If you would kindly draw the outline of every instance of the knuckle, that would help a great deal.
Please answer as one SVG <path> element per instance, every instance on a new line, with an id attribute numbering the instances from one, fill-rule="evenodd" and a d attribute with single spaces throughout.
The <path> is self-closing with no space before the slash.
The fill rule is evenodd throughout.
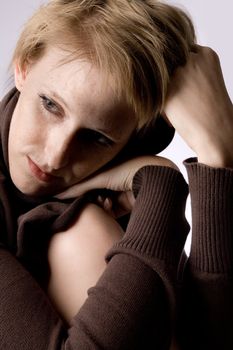
<path id="1" fill-rule="evenodd" d="M 179 169 L 175 163 L 170 160 L 167 160 L 165 163 L 165 165 L 170 167 L 179 171 Z"/>
<path id="2" fill-rule="evenodd" d="M 203 47 L 203 53 L 208 57 L 206 58 L 211 59 L 215 61 L 219 61 L 219 57 L 216 51 L 213 49 L 209 47 Z"/>
<path id="3" fill-rule="evenodd" d="M 172 168 L 178 171 L 180 171 L 178 167 L 174 162 L 167 158 L 162 158 L 161 160 L 162 164 L 161 165 L 167 166 Z"/>

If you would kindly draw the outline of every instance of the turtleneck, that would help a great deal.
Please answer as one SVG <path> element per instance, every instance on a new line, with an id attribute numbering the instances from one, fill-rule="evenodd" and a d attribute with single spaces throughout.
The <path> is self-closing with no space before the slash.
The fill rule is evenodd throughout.
<path id="1" fill-rule="evenodd" d="M 62 201 L 53 197 L 34 198 L 34 197 L 25 195 L 16 188 L 11 180 L 9 171 L 8 152 L 8 138 L 11 119 L 20 94 L 18 90 L 14 87 L 8 93 L 0 103 L 0 134 L 1 140 L 0 163 L 0 188 L 1 204 L 0 208 L 5 222 L 4 229 L 2 229 L 1 241 L 25 266 L 39 281 L 41 279 L 40 272 L 42 270 L 46 271 L 46 267 L 42 269 L 47 262 L 47 258 L 45 253 L 45 249 L 52 234 L 65 229 L 83 205 L 88 201 L 92 201 L 93 196 L 91 194 L 75 199 Z"/>
<path id="2" fill-rule="evenodd" d="M 9 175 L 9 171 L 8 150 L 8 138 L 11 119 L 16 105 L 20 94 L 18 90 L 14 87 L 7 94 L 1 102 L 0 105 L 0 127 L 1 149 L 1 162 L 2 168 L 7 176 Z"/>

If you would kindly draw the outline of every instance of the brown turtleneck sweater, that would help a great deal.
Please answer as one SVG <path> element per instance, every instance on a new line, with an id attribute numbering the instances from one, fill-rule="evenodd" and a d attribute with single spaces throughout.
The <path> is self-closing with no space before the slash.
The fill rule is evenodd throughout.
<path id="1" fill-rule="evenodd" d="M 81 309 L 72 321 L 71 327 L 67 329 L 50 303 L 42 287 L 48 278 L 47 248 L 50 236 L 66 227 L 85 201 L 90 201 L 91 197 L 83 197 L 71 202 L 62 202 L 49 197 L 43 203 L 24 196 L 16 190 L 10 180 L 7 168 L 7 141 L 11 115 L 17 100 L 17 95 L 15 89 L 2 101 L 0 110 L 2 153 L 1 159 L 0 190 L 1 201 L 0 212 L 1 227 L 0 236 L 0 349 L 33 350 L 55 349 L 78 350 L 96 349 L 115 350 L 153 349 L 157 350 L 168 349 L 173 333 L 181 349 L 233 349 L 233 303 L 232 299 L 233 233 L 232 197 L 233 191 L 233 169 L 215 169 L 199 164 L 194 159 L 186 163 L 189 178 L 192 207 L 192 244 L 190 256 L 186 263 L 180 263 L 184 245 L 189 228 L 184 216 L 185 204 L 188 188 L 181 173 L 168 167 L 148 166 L 141 169 L 136 173 L 133 182 L 133 190 L 136 200 L 124 237 L 106 255 L 107 267 L 97 284 L 89 290 L 89 296 Z"/>

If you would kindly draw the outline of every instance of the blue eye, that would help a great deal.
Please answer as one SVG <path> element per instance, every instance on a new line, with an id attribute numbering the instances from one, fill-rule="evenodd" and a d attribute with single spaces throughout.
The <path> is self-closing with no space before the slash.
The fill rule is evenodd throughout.
<path id="1" fill-rule="evenodd" d="M 40 99 L 41 99 L 41 103 L 43 107 L 44 108 L 49 112 L 57 115 L 60 114 L 60 110 L 58 106 L 57 106 L 55 102 L 54 102 L 50 99 L 44 95 L 39 95 Z"/>

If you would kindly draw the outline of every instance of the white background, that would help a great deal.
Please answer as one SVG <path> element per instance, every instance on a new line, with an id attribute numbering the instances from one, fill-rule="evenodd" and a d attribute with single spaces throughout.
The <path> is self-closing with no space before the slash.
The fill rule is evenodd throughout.
<path id="1" fill-rule="evenodd" d="M 232 23 L 233 19 L 233 0 L 227 0 L 218 1 L 208 0 L 184 0 L 174 1 L 170 0 L 166 2 L 179 6 L 189 12 L 194 22 L 195 27 L 199 44 L 212 47 L 218 54 L 221 61 L 223 73 L 228 91 L 231 98 L 233 97 L 233 44 L 232 46 L 233 27 Z M 8 68 L 14 46 L 24 23 L 36 8 L 47 1 L 37 0 L 0 0 L 0 93 L 0 99 L 8 90 L 10 85 Z M 186 173 L 182 164 L 183 160 L 193 155 L 191 151 L 180 138 L 177 134 L 172 143 L 162 154 L 171 159 L 178 165 L 186 178 Z M 191 223 L 190 205 L 188 200 L 186 216 Z M 189 249 L 190 239 L 188 239 L 186 247 L 187 253 Z"/>

